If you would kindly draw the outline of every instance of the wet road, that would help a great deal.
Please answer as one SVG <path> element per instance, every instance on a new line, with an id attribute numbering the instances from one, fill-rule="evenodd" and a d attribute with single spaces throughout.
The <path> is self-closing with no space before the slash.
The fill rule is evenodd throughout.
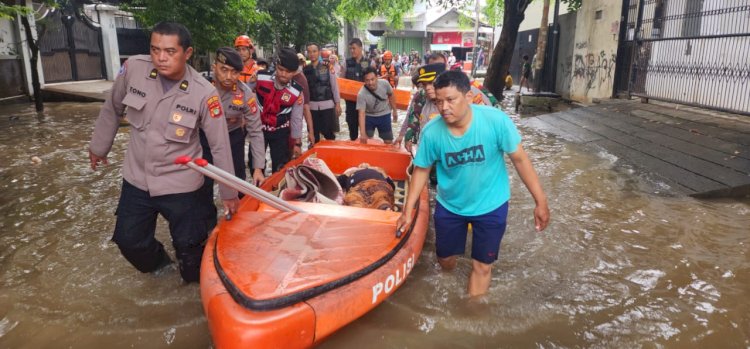
<path id="1" fill-rule="evenodd" d="M 574 144 L 522 127 L 525 147 L 534 161 L 550 201 L 552 224 L 541 234 L 533 232 L 533 202 L 513 170 L 509 225 L 494 272 L 490 293 L 481 301 L 470 301 L 464 293 L 471 262 L 463 258 L 453 273 L 440 272 L 434 256 L 434 233 L 430 232 L 421 258 L 402 288 L 378 308 L 330 338 L 322 348 L 427 348 L 586 347 L 749 348 L 750 338 L 750 201 L 703 201 L 670 195 L 668 186 L 639 173 L 603 151 Z M 212 346 L 196 285 L 182 285 L 177 270 L 168 270 L 160 275 L 140 274 L 123 259 L 110 239 L 120 182 L 119 172 L 128 132 L 119 132 L 107 167 L 94 173 L 88 168 L 87 143 L 100 104 L 49 103 L 44 117 L 37 117 L 28 106 L 0 106 L 0 150 L 4 160 L 0 167 L 0 348 L 131 348 L 208 348 Z M 162 221 L 156 236 L 168 242 L 168 232 Z"/>

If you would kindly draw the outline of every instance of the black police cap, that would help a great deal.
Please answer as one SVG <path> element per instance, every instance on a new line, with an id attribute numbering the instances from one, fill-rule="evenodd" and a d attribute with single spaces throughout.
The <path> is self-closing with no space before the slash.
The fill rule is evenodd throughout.
<path id="1" fill-rule="evenodd" d="M 233 48 L 227 47 L 221 47 L 216 52 L 216 61 L 220 63 L 225 64 L 230 66 L 239 72 L 243 71 L 243 63 L 241 57 L 237 51 Z"/>
<path id="2" fill-rule="evenodd" d="M 279 51 L 277 65 L 282 66 L 288 70 L 292 71 L 296 71 L 299 67 L 299 62 L 296 51 L 291 48 L 283 48 Z"/>

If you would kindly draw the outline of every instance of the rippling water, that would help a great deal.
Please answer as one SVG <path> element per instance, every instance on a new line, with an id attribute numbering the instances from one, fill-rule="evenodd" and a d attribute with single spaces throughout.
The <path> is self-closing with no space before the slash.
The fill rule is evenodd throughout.
<path id="1" fill-rule="evenodd" d="M 604 150 L 580 146 L 523 127 L 524 141 L 550 199 L 552 225 L 542 234 L 533 232 L 533 202 L 513 170 L 509 223 L 488 296 L 478 301 L 467 299 L 465 289 L 471 261 L 463 258 L 453 273 L 440 272 L 434 257 L 434 234 L 430 231 L 422 256 L 403 287 L 378 308 L 328 339 L 323 348 L 365 348 L 638 347 L 693 347 L 750 348 L 750 201 L 703 201 L 670 195 L 669 187 L 635 171 Z M 0 168 L 0 281 L 0 348 L 96 347 L 207 348 L 212 346 L 196 285 L 182 285 L 176 269 L 158 275 L 140 274 L 123 259 L 110 239 L 120 182 L 119 170 L 127 136 L 125 128 L 118 133 L 108 166 L 94 173 L 88 168 L 87 143 L 100 104 L 48 103 L 44 117 L 37 117 L 28 106 L 0 106 L 0 148 L 4 161 Z M 166 227 L 160 223 L 156 235 L 163 241 L 170 241 Z"/>

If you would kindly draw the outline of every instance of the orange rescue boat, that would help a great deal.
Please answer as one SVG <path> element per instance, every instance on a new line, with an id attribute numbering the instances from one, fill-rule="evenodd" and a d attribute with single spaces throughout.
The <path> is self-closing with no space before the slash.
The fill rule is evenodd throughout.
<path id="1" fill-rule="evenodd" d="M 338 78 L 338 82 L 340 97 L 348 101 L 356 102 L 358 94 L 364 84 L 363 82 L 342 78 Z M 393 89 L 396 100 L 396 107 L 401 110 L 407 110 L 411 98 L 411 94 L 408 90 Z"/>
<path id="2" fill-rule="evenodd" d="M 306 213 L 281 212 L 249 196 L 243 199 L 238 213 L 228 221 L 221 221 L 208 240 L 203 257 L 201 273 L 201 295 L 211 334 L 216 348 L 300 348 L 311 347 L 341 328 L 376 307 L 402 285 L 415 264 L 422 250 L 429 219 L 429 199 L 426 188 L 421 194 L 412 224 L 397 238 L 396 222 L 401 212 L 396 212 L 318 203 L 289 202 Z M 284 177 L 284 169 L 301 163 L 305 157 L 313 155 L 325 161 L 333 173 L 341 173 L 364 162 L 384 169 L 397 185 L 397 205 L 402 206 L 407 180 L 406 171 L 411 159 L 408 153 L 387 145 L 364 145 L 352 142 L 323 141 L 270 177 L 261 187 L 268 192 L 276 190 Z"/>

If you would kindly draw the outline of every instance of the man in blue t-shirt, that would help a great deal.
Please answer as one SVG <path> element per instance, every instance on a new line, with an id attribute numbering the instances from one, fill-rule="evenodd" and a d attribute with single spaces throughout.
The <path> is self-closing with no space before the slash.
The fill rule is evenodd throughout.
<path id="1" fill-rule="evenodd" d="M 549 221 L 549 210 L 546 197 L 530 160 L 520 144 L 521 138 L 515 126 L 508 116 L 496 108 L 471 104 L 473 95 L 468 77 L 460 71 L 446 71 L 438 76 L 434 83 L 437 97 L 436 102 L 441 115 L 429 122 L 423 129 L 417 153 L 413 161 L 414 167 L 404 212 L 398 222 L 398 229 L 404 229 L 411 224 L 415 204 L 428 179 L 432 165 L 436 166 L 438 179 L 436 204 L 434 216 L 436 239 L 436 251 L 439 263 L 446 271 L 456 267 L 456 255 L 463 255 L 466 243 L 468 225 L 472 224 L 473 235 L 472 250 L 473 268 L 469 279 L 468 292 L 470 296 L 478 296 L 487 292 L 491 278 L 491 264 L 497 259 L 501 240 L 505 230 L 510 195 L 509 180 L 503 156 L 507 152 L 517 172 L 536 202 L 534 217 L 537 231 L 544 231 Z"/>

